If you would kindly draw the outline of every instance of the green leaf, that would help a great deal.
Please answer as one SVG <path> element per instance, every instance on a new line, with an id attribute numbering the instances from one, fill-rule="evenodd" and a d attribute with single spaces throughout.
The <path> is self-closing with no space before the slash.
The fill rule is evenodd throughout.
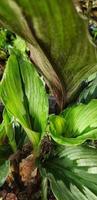
<path id="1" fill-rule="evenodd" d="M 9 47 L 13 48 L 11 47 L 13 46 L 13 42 L 15 39 L 15 34 L 12 32 L 6 29 L 2 28 L 0 28 L 0 55 L 1 53 L 0 57 L 1 61 L 4 60 L 2 61 L 7 60 L 7 58 L 9 54 Z"/>
<path id="2" fill-rule="evenodd" d="M 87 85 L 82 91 L 78 99 L 78 101 L 83 103 L 87 103 L 92 99 L 96 99 L 97 97 L 97 74 L 96 73 L 92 75 L 87 79 L 89 80 L 86 80 Z"/>
<path id="3" fill-rule="evenodd" d="M 16 151 L 17 148 L 15 138 L 15 134 L 12 120 L 12 116 L 11 118 L 9 114 L 8 116 L 8 114 L 4 108 L 3 115 L 3 120 L 1 124 L 0 125 L 0 145 L 3 145 L 5 140 L 6 140 L 6 135 L 8 137 L 9 143 L 11 146 L 14 152 L 15 151 Z"/>
<path id="4" fill-rule="evenodd" d="M 27 98 L 29 113 L 31 117 L 32 122 L 32 126 L 33 130 L 38 132 L 43 133 L 46 127 L 48 115 L 48 100 L 44 86 L 42 81 L 41 81 L 39 76 L 34 67 L 26 58 L 24 59 L 23 60 L 20 56 L 19 61 L 20 68 L 22 79 L 23 79 L 23 83 L 25 87 L 25 94 Z"/>
<path id="5" fill-rule="evenodd" d="M 53 89 L 60 94 L 61 97 L 62 95 L 62 87 L 60 83 L 60 81 L 58 77 L 54 71 L 51 65 L 51 64 L 46 56 L 43 52 L 39 45 L 34 36 L 34 34 L 32 34 L 32 30 L 30 30 L 29 25 L 26 21 L 25 18 L 22 13 L 21 8 L 17 5 L 15 1 L 9 0 L 6 3 L 6 0 L 1 0 L 0 13 L 0 24 L 3 26 L 7 27 L 7 28 L 12 30 L 18 34 L 19 35 L 26 39 L 32 46 L 29 47 L 31 47 L 31 51 L 33 54 L 33 60 L 35 64 L 39 67 L 46 78 L 48 83 L 52 88 Z M 27 7 L 32 8 L 32 5 L 29 4 L 31 2 L 28 2 L 28 5 Z M 26 0 L 24 3 L 24 6 L 26 6 Z M 29 13 L 33 12 L 33 10 L 29 12 Z M 48 73 L 51 71 L 51 74 Z M 38 4 L 38 1 L 37 2 Z M 34 7 L 33 8 L 34 10 Z M 31 56 L 32 58 L 32 55 Z"/>
<path id="6" fill-rule="evenodd" d="M 45 177 L 43 177 L 41 187 L 42 191 L 41 189 L 42 196 L 42 200 L 47 200 L 48 186 L 48 179 Z"/>
<path id="7" fill-rule="evenodd" d="M 61 147 L 57 147 L 55 156 L 51 156 L 47 162 L 45 163 L 44 168 L 45 172 L 44 176 L 45 178 L 46 176 L 50 183 L 51 189 L 56 199 L 59 200 L 97 200 L 97 150 L 92 148 L 83 146 L 71 147 L 65 147 L 59 146 Z"/>
<path id="8" fill-rule="evenodd" d="M 27 47 L 26 43 L 22 38 L 17 35 L 15 40 L 14 41 L 14 45 L 13 45 L 15 49 L 19 50 L 20 52 L 21 50 L 22 55 L 23 53 L 24 55 L 27 50 Z"/>
<path id="9" fill-rule="evenodd" d="M 25 143 L 26 138 L 29 143 L 29 140 L 26 134 L 26 133 L 22 127 L 22 126 L 19 125 L 21 124 L 17 124 L 14 122 L 15 136 L 16 143 L 17 145 L 17 149 L 21 149 Z M 27 142 L 26 141 L 26 143 L 27 143 Z"/>
<path id="10" fill-rule="evenodd" d="M 22 58 L 21 54 L 16 56 L 13 52 L 12 54 L 9 58 L 7 63 L 3 78 L 0 85 L 0 91 L 2 100 L 6 108 L 18 121 L 23 127 L 31 141 L 32 141 L 34 145 L 37 145 L 39 141 L 41 135 L 44 132 L 48 115 L 48 103 L 46 94 L 42 83 L 39 77 L 39 76 L 35 70 L 34 67 L 26 57 Z"/>
<path id="11" fill-rule="evenodd" d="M 15 131 L 13 126 L 12 117 L 9 116 L 6 110 L 4 110 L 3 115 L 4 124 L 5 128 L 5 132 L 8 138 L 9 142 L 9 143 L 11 146 L 14 152 L 16 152 L 17 148 L 16 142 L 15 139 Z"/>
<path id="12" fill-rule="evenodd" d="M 0 165 L 0 187 L 3 185 L 9 173 L 10 167 L 10 162 L 8 161 L 7 160 L 4 164 Z"/>
<path id="13" fill-rule="evenodd" d="M 5 135 L 5 131 L 4 120 L 0 125 L 0 144 L 2 144 L 2 142 L 6 134 Z"/>
<path id="14" fill-rule="evenodd" d="M 82 104 L 72 106 L 64 110 L 62 114 L 59 116 L 51 116 L 50 119 L 50 129 L 52 138 L 58 143 L 64 145 L 77 145 L 82 143 L 88 139 L 91 139 L 96 140 L 97 138 L 97 100 L 92 100 L 91 102 L 86 105 Z"/>
<path id="15" fill-rule="evenodd" d="M 2 29 L 0 29 L 0 48 L 4 48 L 5 45 L 6 47 L 6 31 L 5 31 Z"/>
<path id="16" fill-rule="evenodd" d="M 24 38 L 30 43 L 29 45 L 31 52 L 31 58 L 34 62 L 39 68 L 45 77 L 49 86 L 50 86 L 57 98 L 61 106 L 64 98 L 65 102 L 70 101 L 80 86 L 81 82 L 89 76 L 89 75 L 97 70 L 97 66 L 96 49 L 89 41 L 87 32 L 88 20 L 84 21 L 77 13 L 74 7 L 72 0 L 51 0 L 53 1 L 45 0 L 41 0 L 36 2 L 33 0 L 29 1 L 29 0 L 13 0 L 1 0 L 0 5 L 0 24 L 12 30 Z"/>

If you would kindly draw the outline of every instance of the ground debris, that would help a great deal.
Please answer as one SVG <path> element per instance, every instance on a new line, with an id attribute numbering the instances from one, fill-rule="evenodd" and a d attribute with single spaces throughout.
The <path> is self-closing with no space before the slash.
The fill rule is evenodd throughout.
<path id="1" fill-rule="evenodd" d="M 31 154 L 31 155 L 24 159 L 23 159 L 19 165 L 19 173 L 21 177 L 22 182 L 28 183 L 29 182 L 37 175 L 37 169 L 35 165 L 35 159 L 33 154 Z"/>
<path id="2" fill-rule="evenodd" d="M 6 198 L 7 192 L 5 189 L 1 191 L 0 192 L 0 200 L 2 199 L 2 200 Z"/>
<path id="3" fill-rule="evenodd" d="M 6 200 L 18 200 L 15 194 L 13 193 L 8 193 L 5 199 Z"/>

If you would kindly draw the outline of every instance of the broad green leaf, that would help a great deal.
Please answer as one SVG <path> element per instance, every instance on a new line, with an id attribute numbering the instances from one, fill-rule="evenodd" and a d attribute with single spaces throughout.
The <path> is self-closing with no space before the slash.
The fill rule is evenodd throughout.
<path id="1" fill-rule="evenodd" d="M 20 76 L 18 62 L 16 56 L 14 54 L 10 56 L 8 61 L 6 67 L 2 81 L 0 87 L 1 97 L 3 101 L 6 106 L 6 107 L 9 111 L 11 107 L 11 112 L 12 114 L 15 113 L 15 117 L 19 116 L 18 117 L 19 119 L 26 127 L 29 124 L 28 117 L 26 113 L 25 106 L 24 108 L 23 101 L 23 94 L 21 81 Z"/>
<path id="2" fill-rule="evenodd" d="M 1 0 L 2 7 L 1 5 L 0 10 L 0 22 L 3 26 L 5 23 L 5 25 L 8 29 L 12 27 L 12 28 L 16 30 L 16 26 L 17 28 L 17 30 L 18 34 L 22 35 L 24 37 L 25 34 L 25 38 L 27 33 L 27 39 L 28 37 L 30 41 L 30 38 L 32 38 L 30 30 L 28 27 L 28 26 L 25 20 L 22 16 L 21 10 L 20 9 L 16 4 L 14 1 L 10 0 L 6 1 L 7 0 L 2 1 L 4 0 Z M 12 22 L 15 20 L 15 23 Z M 25 31 L 26 29 L 26 33 Z"/>
<path id="3" fill-rule="evenodd" d="M 23 127 L 27 134 L 30 139 L 33 143 L 35 145 L 39 142 L 39 138 L 44 131 L 46 126 L 46 123 L 48 115 L 48 103 L 46 94 L 42 83 L 39 77 L 39 76 L 35 70 L 34 67 L 26 57 L 22 58 L 21 54 L 16 56 L 13 52 L 12 54 L 9 58 L 7 63 L 3 78 L 0 85 L 1 98 L 6 108 L 18 121 Z M 38 98 L 35 97 L 38 96 Z"/>
<path id="4" fill-rule="evenodd" d="M 51 189 L 56 199 L 57 200 L 97 200 L 97 150 L 92 148 L 83 146 L 73 147 L 63 147 L 59 146 L 56 150 L 56 155 L 51 157 L 43 166 L 43 167 L 45 171 L 44 176 L 48 179 L 50 183 Z"/>
<path id="5" fill-rule="evenodd" d="M 9 173 L 10 167 L 10 162 L 8 161 L 7 160 L 4 164 L 0 165 L 0 187 L 3 185 Z"/>
<path id="6" fill-rule="evenodd" d="M 23 60 L 20 56 L 19 61 L 20 68 L 22 79 L 23 79 L 23 83 L 25 87 L 25 94 L 27 98 L 29 113 L 31 117 L 32 126 L 33 130 L 38 132 L 43 133 L 46 127 L 48 115 L 48 100 L 44 86 L 42 81 L 41 81 L 39 76 L 34 67 L 26 58 L 24 59 Z"/>
<path id="7" fill-rule="evenodd" d="M 60 81 L 58 77 L 54 71 L 51 65 L 51 64 L 44 53 L 43 52 L 35 38 L 32 33 L 32 30 L 30 30 L 29 25 L 26 21 L 25 18 L 22 13 L 21 8 L 17 5 L 15 1 L 9 0 L 6 3 L 6 0 L 1 0 L 0 13 L 0 22 L 1 26 L 3 26 L 7 28 L 12 30 L 27 40 L 32 46 L 29 47 L 31 47 L 31 51 L 33 54 L 33 60 L 35 64 L 39 67 L 46 78 L 48 83 L 52 89 L 53 89 L 59 94 L 62 96 L 62 87 Z M 28 5 L 30 8 L 30 6 L 32 7 L 29 3 Z M 51 71 L 51 74 L 48 73 Z"/>
<path id="8" fill-rule="evenodd" d="M 39 68 L 45 77 L 49 86 L 51 87 L 60 103 L 62 105 L 63 101 L 63 97 L 66 102 L 72 98 L 80 86 L 81 82 L 89 76 L 93 72 L 97 71 L 97 67 L 96 48 L 89 42 L 88 35 L 88 21 L 84 21 L 77 13 L 74 7 L 72 0 L 51 0 L 53 1 L 45 0 L 36 1 L 34 0 L 20 0 L 1 0 L 0 5 L 0 24 L 12 30 L 27 40 L 30 44 L 31 58 L 34 62 Z"/>
<path id="9" fill-rule="evenodd" d="M 97 100 L 92 100 L 91 102 L 86 105 L 82 104 L 72 106 L 64 110 L 62 114 L 59 116 L 54 115 L 50 117 L 50 127 L 51 135 L 54 140 L 60 144 L 65 145 L 77 145 L 82 143 L 88 139 L 91 139 L 96 140 L 97 138 Z"/>

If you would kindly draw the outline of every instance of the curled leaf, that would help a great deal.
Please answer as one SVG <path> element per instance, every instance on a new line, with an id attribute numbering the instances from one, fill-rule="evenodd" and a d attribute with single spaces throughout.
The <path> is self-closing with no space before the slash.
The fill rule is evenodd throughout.
<path id="1" fill-rule="evenodd" d="M 97 138 L 97 100 L 92 100 L 91 102 L 86 105 L 82 104 L 72 106 L 64 110 L 62 114 L 60 116 L 56 116 L 56 115 L 50 118 L 50 129 L 52 138 L 58 143 L 64 145 L 76 145 L 80 144 L 84 142 L 88 139 L 96 140 Z M 60 123 L 60 127 L 59 125 Z"/>

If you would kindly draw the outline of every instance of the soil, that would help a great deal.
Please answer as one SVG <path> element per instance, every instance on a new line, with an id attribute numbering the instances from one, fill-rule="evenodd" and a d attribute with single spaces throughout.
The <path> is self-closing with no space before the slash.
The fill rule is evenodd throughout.
<path id="1" fill-rule="evenodd" d="M 4 185 L 0 188 L 0 200 L 42 200 L 41 197 L 41 184 L 39 171 L 37 169 L 37 172 L 32 180 L 31 182 L 31 180 L 27 182 L 22 180 L 19 169 L 20 163 L 24 163 L 25 164 L 27 160 L 27 167 L 24 167 L 25 172 L 23 173 L 29 174 L 29 167 L 33 167 L 30 165 L 28 167 L 28 163 L 29 155 L 31 155 L 32 151 L 32 145 L 29 143 L 24 146 L 20 152 L 20 150 L 18 151 L 9 158 L 11 162 L 12 166 L 11 174 L 10 175 L 7 179 L 7 180 Z M 48 193 L 48 200 L 56 200 L 50 190 Z M 49 149 L 50 148 L 52 147 L 48 144 Z M 43 148 L 45 149 L 46 151 L 47 147 L 46 147 Z M 42 160 L 44 163 L 44 159 Z M 45 159 L 45 156 L 43 156 L 44 157 Z"/>
<path id="2" fill-rule="evenodd" d="M 40 200 L 39 194 L 40 192 L 40 184 L 39 175 L 38 171 L 37 174 L 33 180 L 33 181 L 26 184 L 21 180 L 21 177 L 19 171 L 19 165 L 23 159 L 27 158 L 32 152 L 32 148 L 31 144 L 28 144 L 23 147 L 22 151 L 18 151 L 17 153 L 12 155 L 10 158 L 12 165 L 13 167 L 14 165 L 14 170 L 12 170 L 12 172 L 3 186 L 3 187 L 0 188 L 0 197 L 2 197 L 2 200 L 35 200 Z"/>
<path id="3" fill-rule="evenodd" d="M 40 175 L 38 170 L 35 170 L 33 179 L 31 181 L 29 178 L 29 182 L 26 182 L 24 178 L 25 177 L 30 176 L 30 172 L 33 167 L 31 164 L 31 156 L 33 151 L 31 143 L 25 144 L 22 149 L 23 150 L 18 150 L 16 153 L 11 155 L 9 159 L 10 159 L 11 163 L 11 172 L 5 183 L 0 189 L 0 200 L 42 200 L 41 197 L 41 184 Z M 52 151 L 52 147 L 53 147 L 52 143 L 49 137 L 48 135 L 43 141 L 41 147 L 40 155 L 40 159 L 43 165 L 45 162 L 45 160 L 47 160 L 49 156 Z M 56 102 L 54 98 L 52 102 L 52 97 L 49 99 L 51 107 L 50 113 L 53 113 L 53 111 L 57 110 L 56 107 Z M 55 200 L 55 198 L 49 188 L 48 191 L 48 200 Z M 1 103 L 0 104 L 0 124 L 2 121 L 2 117 L 3 107 Z M 22 172 L 19 171 L 22 169 Z M 24 168 L 23 166 L 24 164 Z M 26 168 L 25 166 L 26 164 Z"/>

